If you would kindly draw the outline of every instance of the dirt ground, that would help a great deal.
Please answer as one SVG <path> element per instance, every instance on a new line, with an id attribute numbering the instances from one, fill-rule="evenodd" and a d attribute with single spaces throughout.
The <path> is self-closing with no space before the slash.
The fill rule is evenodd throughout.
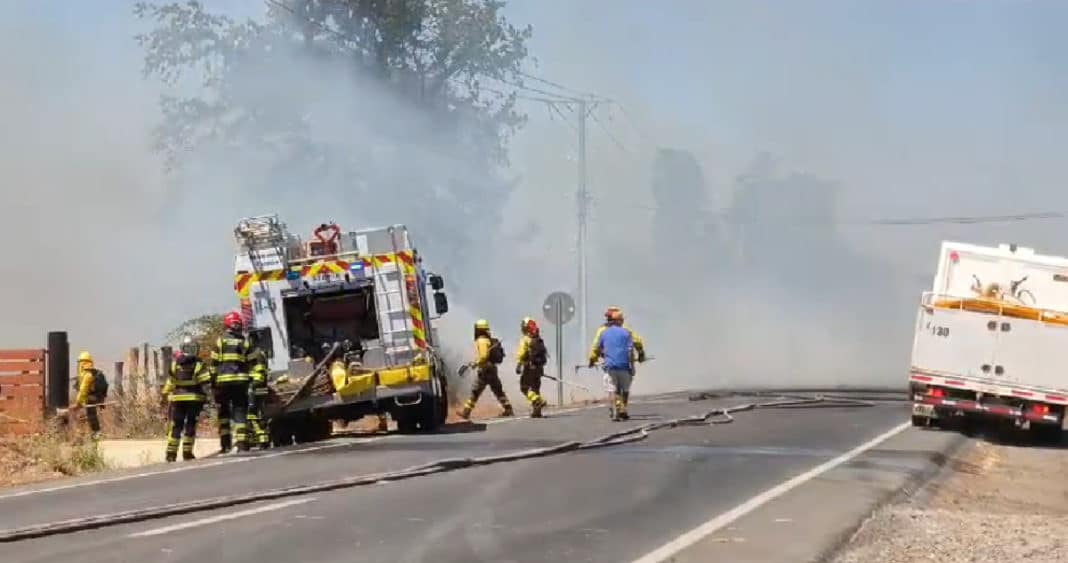
<path id="1" fill-rule="evenodd" d="M 937 561 L 941 562 L 1068 561 L 1068 450 L 1064 446 L 1004 445 L 979 441 L 960 449 L 941 475 L 906 501 L 883 508 L 864 524 L 850 543 L 834 560 L 838 563 Z"/>

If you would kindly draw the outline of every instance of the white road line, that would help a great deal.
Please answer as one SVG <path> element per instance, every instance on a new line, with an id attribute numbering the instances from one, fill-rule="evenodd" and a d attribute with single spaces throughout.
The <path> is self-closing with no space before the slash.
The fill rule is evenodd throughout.
<path id="1" fill-rule="evenodd" d="M 163 475 L 230 464 L 260 460 L 316 451 L 332 448 L 368 443 L 391 438 L 395 435 L 377 437 L 343 441 L 296 449 L 274 452 L 262 455 L 246 457 L 226 458 L 208 463 L 183 465 L 168 469 L 124 475 L 101 479 L 22 491 L 0 495 L 0 501 L 8 499 L 98 485 L 124 481 L 159 475 Z"/>
<path id="2" fill-rule="evenodd" d="M 316 498 L 308 498 L 294 499 L 244 510 L 163 527 L 148 530 L 127 535 L 127 538 L 136 538 L 163 535 L 172 532 L 234 519 L 266 512 L 273 511 L 295 505 L 314 501 Z"/>
<path id="3" fill-rule="evenodd" d="M 649 553 L 637 559 L 632 563 L 659 563 L 678 553 L 772 500 L 803 484 L 808 481 L 849 461 L 911 426 L 911 422 L 906 422 L 892 428 L 869 441 L 837 457 L 815 467 L 751 498 L 745 502 L 689 531 Z"/>

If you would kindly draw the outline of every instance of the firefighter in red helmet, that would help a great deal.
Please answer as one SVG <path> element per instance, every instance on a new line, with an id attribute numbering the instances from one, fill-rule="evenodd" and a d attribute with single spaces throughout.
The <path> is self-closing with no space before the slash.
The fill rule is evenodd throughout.
<path id="1" fill-rule="evenodd" d="M 541 383 L 548 357 L 547 349 L 544 342 L 540 336 L 540 331 L 536 322 L 531 317 L 525 317 L 521 322 L 521 338 L 517 352 L 516 374 L 520 376 L 519 383 L 521 392 L 527 399 L 531 406 L 531 418 L 542 418 L 542 409 L 548 404 L 540 393 Z"/>
<path id="2" fill-rule="evenodd" d="M 248 393 L 250 381 L 249 364 L 250 345 L 243 332 L 244 324 L 241 314 L 235 311 L 224 315 L 224 334 L 218 338 L 211 352 L 212 365 L 211 370 L 213 389 L 218 411 L 218 428 L 220 440 L 220 448 L 223 453 L 229 452 L 235 442 L 239 451 L 247 451 L 249 446 L 246 426 L 249 402 Z"/>

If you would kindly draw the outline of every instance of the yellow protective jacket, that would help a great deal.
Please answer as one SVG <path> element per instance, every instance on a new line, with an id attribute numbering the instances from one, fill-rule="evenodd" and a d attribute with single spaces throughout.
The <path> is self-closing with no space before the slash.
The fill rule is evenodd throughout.
<path id="1" fill-rule="evenodd" d="M 636 360 L 640 362 L 645 360 L 645 352 L 643 340 L 637 333 L 624 324 L 623 328 L 627 330 L 631 335 L 634 347 L 634 356 Z M 600 351 L 598 347 L 601 335 L 610 324 L 604 324 L 598 328 L 594 336 L 589 355 L 589 362 L 596 362 L 600 357 Z"/>
<path id="2" fill-rule="evenodd" d="M 188 401 L 203 402 L 207 399 L 204 389 L 211 381 L 210 371 L 198 359 L 193 361 L 180 363 L 176 362 L 172 363 L 170 373 L 162 391 L 162 395 L 168 398 L 171 403 Z"/>
<path id="3" fill-rule="evenodd" d="M 474 365 L 477 369 L 481 369 L 494 365 L 490 362 L 489 357 L 490 351 L 492 344 L 489 336 L 479 336 L 475 341 L 475 358 Z"/>
<path id="4" fill-rule="evenodd" d="M 516 356 L 516 360 L 518 364 L 523 365 L 528 364 L 532 340 L 532 336 L 525 334 L 522 336 L 517 349 Z"/>
<path id="5" fill-rule="evenodd" d="M 74 403 L 79 406 L 88 406 L 93 386 L 95 369 L 91 365 L 84 368 L 80 367 L 78 374 L 78 392 Z"/>

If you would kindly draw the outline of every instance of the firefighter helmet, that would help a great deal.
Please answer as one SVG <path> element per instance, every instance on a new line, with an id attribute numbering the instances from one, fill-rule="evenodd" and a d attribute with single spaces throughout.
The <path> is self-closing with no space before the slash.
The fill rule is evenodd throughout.
<path id="1" fill-rule="evenodd" d="M 243 328 L 243 320 L 241 314 L 235 310 L 226 314 L 224 318 L 224 327 L 229 330 L 238 329 Z"/>
<path id="2" fill-rule="evenodd" d="M 199 345 L 193 338 L 191 335 L 185 335 L 182 340 L 178 353 L 181 354 L 193 356 L 197 356 L 199 352 Z"/>
<path id="3" fill-rule="evenodd" d="M 87 351 L 82 351 L 78 356 L 77 362 L 88 362 L 92 363 L 93 361 L 92 355 Z"/>
<path id="4" fill-rule="evenodd" d="M 477 330 L 483 330 L 487 331 L 491 329 L 488 321 L 484 319 L 478 319 L 474 324 L 474 328 Z"/>

